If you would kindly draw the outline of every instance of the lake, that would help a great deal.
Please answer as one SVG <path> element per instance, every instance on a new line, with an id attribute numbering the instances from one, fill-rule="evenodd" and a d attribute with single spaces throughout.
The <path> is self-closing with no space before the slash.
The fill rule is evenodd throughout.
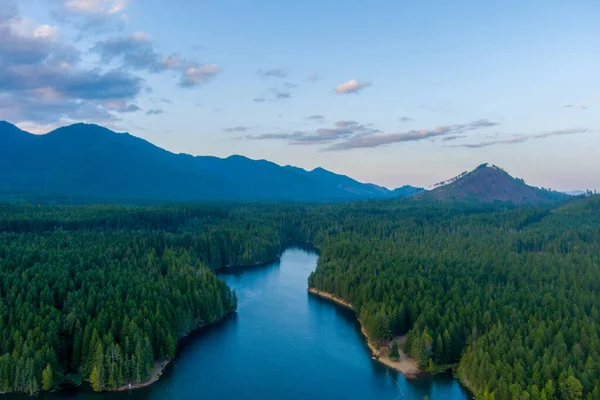
<path id="1" fill-rule="evenodd" d="M 238 312 L 216 325 L 185 339 L 179 348 L 177 357 L 165 370 L 159 381 L 149 387 L 129 392 L 111 393 L 92 393 L 88 386 L 50 394 L 42 394 L 39 398 L 52 399 L 103 400 L 190 399 L 217 400 L 248 400 L 252 399 L 279 400 L 307 400 L 423 399 L 426 395 L 431 400 L 461 400 L 469 398 L 468 394 L 450 374 L 409 380 L 372 359 L 353 312 L 307 293 L 307 278 L 316 266 L 317 256 L 314 252 L 297 248 L 290 248 L 284 252 L 280 260 L 269 265 L 220 275 L 238 294 Z M 26 397 L 9 395 L 0 399 L 23 399 Z"/>

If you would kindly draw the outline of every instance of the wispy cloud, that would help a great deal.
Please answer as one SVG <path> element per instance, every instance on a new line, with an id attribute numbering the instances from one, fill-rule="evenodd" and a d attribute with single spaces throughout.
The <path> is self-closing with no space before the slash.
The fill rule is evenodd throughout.
<path id="1" fill-rule="evenodd" d="M 289 92 L 276 92 L 276 94 L 275 94 L 277 99 L 287 99 L 292 97 L 292 94 Z"/>
<path id="2" fill-rule="evenodd" d="M 241 132 L 245 132 L 251 129 L 251 127 L 243 126 L 238 126 L 234 127 L 224 128 L 223 131 L 230 133 Z"/>
<path id="3" fill-rule="evenodd" d="M 287 69 L 285 68 L 272 68 L 274 69 L 264 70 L 258 70 L 257 73 L 260 76 L 264 78 L 280 78 L 282 79 L 287 77 L 289 73 Z"/>
<path id="4" fill-rule="evenodd" d="M 117 14 L 125 11 L 127 4 L 127 0 L 65 0 L 65 7 L 72 11 L 86 14 L 107 15 Z"/>
<path id="5" fill-rule="evenodd" d="M 558 130 L 543 132 L 539 134 L 532 136 L 535 138 L 544 138 L 552 136 L 563 135 L 568 135 L 584 133 L 589 133 L 590 131 L 589 129 L 583 128 L 577 127 L 579 128 L 573 128 Z"/>
<path id="6" fill-rule="evenodd" d="M 158 108 L 156 109 L 147 110 L 146 115 L 157 115 L 165 113 L 163 112 L 165 111 L 159 108 Z"/>
<path id="7" fill-rule="evenodd" d="M 565 104 L 560 107 L 565 108 L 580 108 L 578 109 L 586 110 L 588 107 L 585 105 L 566 104 Z"/>
<path id="8" fill-rule="evenodd" d="M 406 132 L 352 137 L 339 143 L 334 144 L 323 150 L 330 151 L 337 151 L 348 150 L 358 148 L 373 148 L 397 143 L 418 141 L 463 133 L 469 131 L 496 126 L 498 123 L 483 119 L 464 124 L 458 124 L 438 127 L 431 129 L 414 130 Z"/>
<path id="9" fill-rule="evenodd" d="M 216 64 L 207 64 L 199 66 L 201 65 L 187 67 L 184 71 L 180 82 L 179 86 L 183 88 L 192 88 L 197 87 L 211 80 L 223 71 L 220 66 Z"/>
<path id="10" fill-rule="evenodd" d="M 358 93 L 367 87 L 371 86 L 371 82 L 361 82 L 356 79 L 351 80 L 343 83 L 337 86 L 335 90 L 337 94 L 343 94 Z"/>
<path id="11" fill-rule="evenodd" d="M 453 147 L 478 148 L 480 148 L 492 146 L 500 144 L 513 144 L 522 143 L 528 140 L 528 138 L 523 136 L 518 136 L 512 138 L 496 140 L 492 141 L 478 143 L 472 144 L 464 144 L 452 146 Z"/>
<path id="12" fill-rule="evenodd" d="M 496 145 L 517 144 L 526 142 L 530 140 L 541 139 L 553 136 L 579 134 L 592 132 L 588 129 L 584 128 L 570 128 L 560 130 L 548 131 L 533 135 L 527 136 L 522 135 L 509 138 L 483 142 L 477 143 L 455 145 L 451 147 L 479 148 L 489 147 Z"/>
<path id="13" fill-rule="evenodd" d="M 312 115 L 308 117 L 305 119 L 318 121 L 322 121 L 326 118 L 324 116 L 320 115 Z"/>
<path id="14" fill-rule="evenodd" d="M 399 121 L 404 123 L 413 122 L 414 120 L 413 118 L 406 116 L 404 116 L 399 118 Z"/>
<path id="15" fill-rule="evenodd" d="M 199 86 L 216 77 L 221 71 L 221 67 L 216 64 L 206 64 L 202 65 L 193 61 L 188 61 L 175 54 L 165 55 L 158 54 L 154 49 L 153 43 L 148 34 L 139 32 L 125 37 L 119 37 L 97 42 L 91 50 L 99 55 L 104 63 L 115 61 L 122 63 L 120 68 L 139 71 L 143 70 L 154 73 L 159 73 L 169 71 L 177 71 L 180 75 L 179 87 L 190 88 Z"/>
<path id="16" fill-rule="evenodd" d="M 129 104 L 125 101 L 121 100 L 111 100 L 103 102 L 103 105 L 109 110 L 121 113 L 131 113 L 141 111 L 141 109 L 138 105 L 133 103 Z"/>
<path id="17" fill-rule="evenodd" d="M 258 135 L 242 137 L 242 139 L 255 140 L 286 140 L 293 145 L 302 145 L 321 144 L 352 137 L 360 137 L 375 134 L 381 131 L 369 126 L 361 124 L 356 121 L 338 121 L 333 128 L 321 128 L 314 131 L 295 131 L 291 133 L 269 133 Z"/>
<path id="18" fill-rule="evenodd" d="M 316 72 L 313 73 L 307 77 L 307 80 L 314 83 L 318 81 L 323 78 Z"/>
<path id="19" fill-rule="evenodd" d="M 466 135 L 451 135 L 442 138 L 442 141 L 452 141 L 467 137 Z"/>
<path id="20" fill-rule="evenodd" d="M 124 22 L 128 20 L 127 8 L 130 1 L 126 0 L 54 0 L 59 5 L 51 13 L 56 20 L 65 23 L 69 23 L 75 26 L 80 32 L 104 32 L 113 31 L 116 29 L 122 29 Z"/>
<path id="21" fill-rule="evenodd" d="M 257 103 L 261 103 L 272 102 L 280 100 L 285 100 L 289 99 L 293 97 L 293 92 L 289 90 L 298 85 L 295 85 L 287 82 L 282 85 L 274 87 L 265 92 L 262 93 L 257 97 L 252 100 Z"/>

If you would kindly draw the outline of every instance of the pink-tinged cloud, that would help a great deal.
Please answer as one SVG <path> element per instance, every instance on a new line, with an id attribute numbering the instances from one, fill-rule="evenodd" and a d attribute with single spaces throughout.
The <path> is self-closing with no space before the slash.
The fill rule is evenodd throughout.
<path id="1" fill-rule="evenodd" d="M 343 94 L 358 93 L 367 87 L 371 86 L 371 82 L 361 82 L 356 79 L 351 80 L 343 83 L 337 86 L 335 90 L 337 94 Z"/>

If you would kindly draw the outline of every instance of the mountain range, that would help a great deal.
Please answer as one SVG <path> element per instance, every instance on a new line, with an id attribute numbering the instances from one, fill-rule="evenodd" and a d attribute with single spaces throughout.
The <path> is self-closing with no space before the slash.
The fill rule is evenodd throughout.
<path id="1" fill-rule="evenodd" d="M 537 204 L 563 200 L 566 194 L 527 185 L 522 179 L 514 178 L 502 169 L 490 164 L 482 164 L 474 170 L 435 185 L 429 190 L 406 185 L 393 190 L 375 184 L 358 182 L 350 177 L 319 168 L 310 171 L 292 166 L 282 166 L 266 160 L 254 160 L 238 155 L 223 158 L 172 153 L 128 133 L 118 133 L 97 125 L 81 123 L 63 127 L 42 135 L 31 134 L 5 121 L 0 121 L 0 197 L 19 198 L 61 198 L 108 202 L 173 202 L 207 200 L 248 201 L 276 201 L 283 200 L 308 202 L 341 201 L 403 197 L 442 202 Z"/>
<path id="2" fill-rule="evenodd" d="M 117 133 L 97 125 L 76 124 L 60 128 L 43 135 L 34 135 L 4 121 L 0 121 L 0 195 L 24 197 L 53 197 L 84 198 L 118 202 L 136 200 L 155 201 L 234 200 L 252 201 L 277 200 L 308 201 L 346 201 L 375 198 L 409 197 L 424 190 L 407 185 L 392 191 L 382 186 L 359 182 L 349 177 L 318 168 L 310 171 L 290 166 L 281 166 L 265 160 L 254 160 L 238 155 L 223 158 L 172 153 L 128 133 Z"/>

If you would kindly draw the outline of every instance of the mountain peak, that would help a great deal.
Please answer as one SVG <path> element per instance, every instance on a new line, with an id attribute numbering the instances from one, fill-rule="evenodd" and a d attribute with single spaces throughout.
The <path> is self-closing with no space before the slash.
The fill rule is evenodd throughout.
<path id="1" fill-rule="evenodd" d="M 524 204 L 545 203 L 565 198 L 563 194 L 527 185 L 523 179 L 515 178 L 499 167 L 489 163 L 483 163 L 470 172 L 466 171 L 446 181 L 441 182 L 435 185 L 433 190 L 419 197 L 428 198 L 439 201 L 451 201 L 475 203 L 483 203 L 504 202 L 516 204 Z"/>
<path id="2" fill-rule="evenodd" d="M 254 160 L 241 155 L 233 155 L 227 158 L 175 154 L 132 135 L 118 133 L 98 125 L 79 123 L 59 128 L 44 135 L 32 135 L 4 122 L 0 127 L 0 195 L 16 193 L 23 196 L 62 196 L 112 201 L 112 199 L 154 201 L 236 200 L 268 201 L 277 200 L 310 201 L 343 201 L 394 197 L 400 195 L 375 185 L 358 182 L 351 178 L 322 169 L 316 169 L 310 172 L 297 167 L 282 167 L 268 160 Z M 12 135 L 12 131 L 24 133 Z"/>
<path id="3" fill-rule="evenodd" d="M 10 134 L 15 132 L 19 132 L 26 133 L 26 132 L 22 130 L 15 125 L 10 123 L 9 122 L 4 120 L 0 120 L 0 134 Z"/>

